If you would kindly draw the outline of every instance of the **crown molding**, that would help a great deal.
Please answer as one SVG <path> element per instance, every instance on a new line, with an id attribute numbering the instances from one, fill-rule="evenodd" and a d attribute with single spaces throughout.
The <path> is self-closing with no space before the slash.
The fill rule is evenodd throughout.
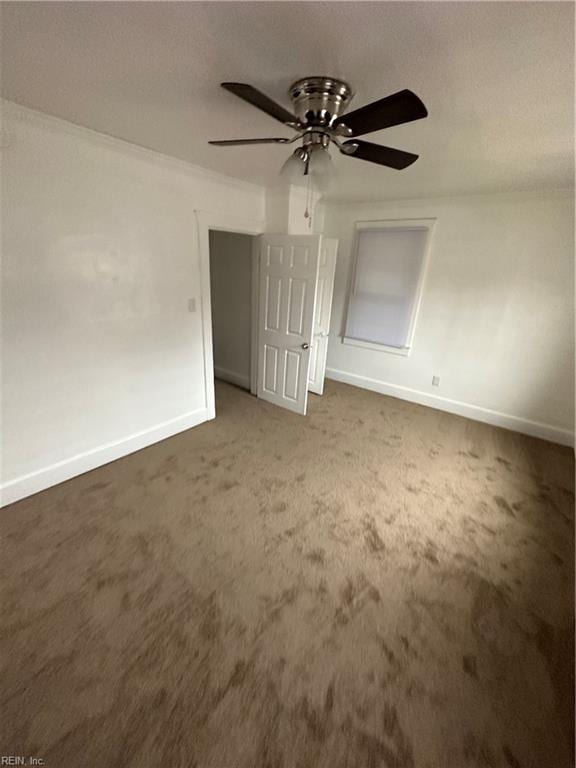
<path id="1" fill-rule="evenodd" d="M 21 120 L 42 125 L 47 128 L 66 132 L 68 134 L 127 156 L 146 161 L 154 165 L 167 168 L 189 176 L 200 177 L 235 188 L 263 194 L 266 187 L 259 185 L 205 168 L 143 146 L 122 139 L 25 106 L 13 101 L 5 99 L 0 99 L 0 104 L 2 112 L 2 125 L 7 117 L 14 117 Z M 4 147 L 9 146 L 9 138 Z M 5 131 L 4 124 L 1 130 Z"/>

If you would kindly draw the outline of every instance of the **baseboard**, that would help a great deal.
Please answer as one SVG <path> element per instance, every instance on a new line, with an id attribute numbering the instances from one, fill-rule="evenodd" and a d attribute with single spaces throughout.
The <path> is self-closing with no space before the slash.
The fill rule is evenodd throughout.
<path id="1" fill-rule="evenodd" d="M 341 382 L 426 406 L 506 429 L 568 446 L 574 446 L 574 433 L 570 431 L 547 424 L 533 421 L 459 401 L 441 397 L 417 390 L 350 373 L 337 369 L 327 368 L 325 377 Z"/>
<path id="2" fill-rule="evenodd" d="M 111 442 L 29 474 L 19 477 L 0 486 L 0 507 L 10 504 L 96 468 L 198 425 L 214 417 L 214 413 L 203 407 L 117 441 Z"/>
<path id="3" fill-rule="evenodd" d="M 222 368 L 214 366 L 214 374 L 216 379 L 220 379 L 236 385 L 250 391 L 250 377 Z"/>

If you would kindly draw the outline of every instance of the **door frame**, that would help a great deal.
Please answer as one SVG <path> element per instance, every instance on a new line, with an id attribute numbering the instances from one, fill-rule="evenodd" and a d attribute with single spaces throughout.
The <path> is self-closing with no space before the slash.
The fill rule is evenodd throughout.
<path id="1" fill-rule="evenodd" d="M 239 218 L 232 215 L 201 210 L 194 210 L 197 224 L 200 272 L 200 305 L 203 347 L 204 353 L 204 377 L 208 418 L 215 418 L 214 365 L 213 351 L 209 236 L 209 230 L 215 230 L 257 236 L 265 233 L 266 228 L 265 221 Z M 251 374 L 250 390 L 255 395 L 257 359 L 257 315 L 258 309 L 256 288 L 256 304 L 254 303 L 255 289 L 257 285 L 257 248 L 254 246 L 252 255 L 251 304 Z"/>

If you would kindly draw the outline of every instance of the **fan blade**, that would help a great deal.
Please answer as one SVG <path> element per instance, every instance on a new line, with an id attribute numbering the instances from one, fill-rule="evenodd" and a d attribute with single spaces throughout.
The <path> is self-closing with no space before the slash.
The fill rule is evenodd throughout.
<path id="1" fill-rule="evenodd" d="M 289 143 L 291 139 L 283 138 L 262 138 L 260 139 L 247 139 L 225 140 L 209 141 L 208 143 L 212 145 L 223 146 L 233 146 L 257 144 L 280 144 Z"/>
<path id="2" fill-rule="evenodd" d="M 415 154 L 359 140 L 351 140 L 343 143 L 344 147 L 351 148 L 342 152 L 348 156 L 364 160 L 382 165 L 399 170 L 406 168 L 417 160 L 419 156 Z M 355 150 L 351 151 L 353 145 L 358 145 Z"/>
<path id="3" fill-rule="evenodd" d="M 292 114 L 262 93 L 255 88 L 247 84 L 230 82 L 222 82 L 221 86 L 235 95 L 259 109 L 263 111 L 275 119 L 283 123 L 298 123 L 296 116 Z"/>
<path id="4" fill-rule="evenodd" d="M 405 89 L 340 117 L 336 125 L 343 124 L 352 130 L 351 136 L 359 136 L 393 126 L 413 121 L 427 117 L 428 113 L 424 103 L 410 90 Z"/>

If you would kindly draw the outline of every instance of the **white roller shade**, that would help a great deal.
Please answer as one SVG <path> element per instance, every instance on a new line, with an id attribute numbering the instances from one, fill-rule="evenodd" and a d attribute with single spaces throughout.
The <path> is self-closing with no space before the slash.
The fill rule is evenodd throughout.
<path id="1" fill-rule="evenodd" d="M 424 228 L 403 228 L 392 228 L 359 230 L 358 237 L 353 282 L 350 296 L 345 334 L 348 338 L 402 349 L 408 347 L 424 261 L 428 230 Z"/>

